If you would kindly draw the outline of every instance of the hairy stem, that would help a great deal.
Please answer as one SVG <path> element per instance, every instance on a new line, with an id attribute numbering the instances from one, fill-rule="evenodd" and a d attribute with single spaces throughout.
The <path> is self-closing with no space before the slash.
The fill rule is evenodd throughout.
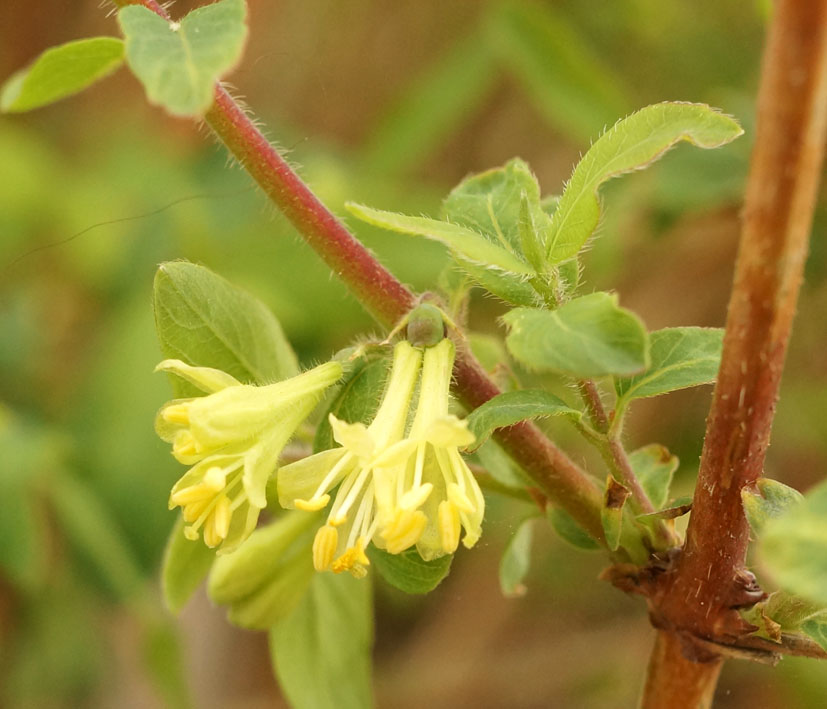
<path id="1" fill-rule="evenodd" d="M 695 662 L 684 657 L 680 639 L 673 633 L 658 631 L 648 668 L 647 677 L 640 709 L 709 709 L 712 705 L 717 682 L 723 663 L 722 658 L 715 658 L 707 662 Z"/>
<path id="2" fill-rule="evenodd" d="M 342 280 L 367 310 L 383 325 L 391 327 L 416 304 L 416 299 L 349 231 L 322 203 L 258 129 L 250 117 L 221 86 L 216 85 L 214 103 L 205 116 L 207 124 L 309 244 Z M 596 483 L 532 423 L 521 423 L 499 431 L 496 436 L 500 443 L 552 501 L 561 506 L 593 536 L 602 542 L 603 534 L 600 519 L 601 495 Z M 454 389 L 465 406 L 475 408 L 501 392 L 466 347 L 458 347 L 454 371 Z M 169 20 L 168 14 L 153 0 L 114 0 L 118 7 L 139 3 Z"/>
<path id="3" fill-rule="evenodd" d="M 744 564 L 749 532 L 741 505 L 741 488 L 755 481 L 762 473 L 786 350 L 803 270 L 827 132 L 827 0 L 781 0 L 776 4 L 764 56 L 758 102 L 757 134 L 746 193 L 741 242 L 727 319 L 721 367 L 710 413 L 685 549 L 652 612 L 659 627 L 730 643 L 747 631 L 734 608 L 745 601 L 737 581 Z M 661 706 L 693 706 L 683 701 L 678 677 L 680 660 L 673 652 L 666 660 L 651 665 L 649 686 L 666 687 Z M 719 671 L 707 668 L 711 680 Z"/>

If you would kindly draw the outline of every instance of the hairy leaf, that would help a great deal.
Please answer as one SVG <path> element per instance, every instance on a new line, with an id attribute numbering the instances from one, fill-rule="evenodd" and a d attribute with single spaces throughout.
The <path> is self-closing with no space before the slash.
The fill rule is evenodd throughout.
<path id="1" fill-rule="evenodd" d="M 530 557 L 533 538 L 534 525 L 536 518 L 532 517 L 522 521 L 508 543 L 501 559 L 499 569 L 499 577 L 501 590 L 505 596 L 521 596 L 525 594 L 525 587 L 523 581 L 530 567 Z"/>
<path id="2" fill-rule="evenodd" d="M 656 396 L 676 390 L 714 382 L 719 368 L 723 336 L 723 329 L 692 327 L 665 328 L 650 334 L 650 350 L 651 364 L 644 373 L 630 378 L 619 378 L 615 380 L 615 389 L 621 402 L 619 408 L 632 399 Z"/>
<path id="3" fill-rule="evenodd" d="M 553 528 L 562 539 L 577 548 L 590 551 L 598 550 L 601 548 L 599 543 L 593 538 L 566 512 L 562 508 L 551 507 L 548 512 L 548 518 Z"/>
<path id="4" fill-rule="evenodd" d="M 660 510 L 668 501 L 669 491 L 673 475 L 679 464 L 678 458 L 670 453 L 665 447 L 659 444 L 651 444 L 636 450 L 629 455 L 629 461 L 644 491 L 656 510 Z"/>
<path id="5" fill-rule="evenodd" d="M 588 378 L 609 375 L 631 375 L 646 369 L 649 363 L 647 334 L 643 325 L 635 314 L 618 306 L 616 295 L 599 292 L 574 299 L 554 311 L 535 309 L 514 309 L 502 318 L 510 328 L 506 343 L 510 353 L 528 368 L 544 371 L 554 371 L 580 378 Z"/>
<path id="6" fill-rule="evenodd" d="M 742 488 L 741 494 L 744 511 L 751 528 L 755 535 L 761 535 L 767 523 L 771 520 L 781 516 L 790 508 L 798 506 L 804 498 L 800 492 L 780 482 L 766 478 L 761 478 L 756 481 L 755 488 Z"/>
<path id="7" fill-rule="evenodd" d="M 247 33 L 246 23 L 246 3 L 242 0 L 222 0 L 190 12 L 180 22 L 170 23 L 147 8 L 139 5 L 132 5 L 122 8 L 117 15 L 126 40 L 126 59 L 131 69 L 144 86 L 150 102 L 161 106 L 174 115 L 195 116 L 204 114 L 212 103 L 215 82 L 234 67 L 240 59 Z"/>
<path id="8" fill-rule="evenodd" d="M 353 203 L 346 203 L 346 207 L 353 215 L 369 224 L 405 234 L 421 236 L 443 243 L 459 256 L 473 263 L 485 266 L 492 266 L 509 272 L 527 275 L 533 273 L 530 267 L 504 246 L 498 246 L 476 231 L 461 225 L 429 218 L 412 216 L 376 209 Z"/>
<path id="9" fill-rule="evenodd" d="M 433 590 L 448 575 L 453 558 L 453 554 L 448 554 L 430 561 L 425 561 L 415 549 L 410 549 L 398 554 L 391 554 L 372 546 L 368 550 L 369 558 L 379 574 L 391 585 L 406 593 L 413 594 L 424 594 Z"/>
<path id="10" fill-rule="evenodd" d="M 221 369 L 244 383 L 266 384 L 292 376 L 298 372 L 298 362 L 277 320 L 263 303 L 207 269 L 187 262 L 170 262 L 162 265 L 156 274 L 154 286 L 154 302 L 156 329 L 164 357 L 180 359 L 189 364 Z M 176 377 L 172 377 L 175 396 L 197 395 L 195 388 Z"/>
<path id="11" fill-rule="evenodd" d="M 4 112 L 22 112 L 50 104 L 79 92 L 114 72 L 123 63 L 124 47 L 122 40 L 110 37 L 96 37 L 69 42 L 46 50 L 29 67 L 16 73 L 5 82 L 0 92 L 0 109 Z"/>
<path id="12" fill-rule="evenodd" d="M 630 491 L 610 475 L 608 475 L 601 510 L 601 522 L 608 548 L 612 551 L 616 551 L 619 547 L 623 525 L 623 510 L 626 501 L 630 494 Z"/>
<path id="13" fill-rule="evenodd" d="M 684 140 L 702 148 L 716 148 L 728 143 L 743 133 L 736 121 L 705 105 L 684 103 L 662 103 L 647 107 L 618 122 L 595 142 L 575 168 L 554 213 L 547 245 L 547 255 L 550 263 L 559 263 L 577 254 L 596 229 L 600 218 L 600 207 L 597 190 L 606 180 L 649 165 L 677 143 Z"/>
<path id="14" fill-rule="evenodd" d="M 779 586 L 792 593 L 822 604 L 827 604 L 827 483 L 822 483 L 807 493 L 802 503 L 789 505 L 779 516 L 767 520 L 761 530 L 759 541 L 759 556 L 764 566 Z"/>
<path id="15" fill-rule="evenodd" d="M 348 574 L 316 573 L 308 592 L 293 613 L 273 626 L 269 635 L 271 657 L 280 686 L 291 706 L 297 709 L 365 709 L 372 705 L 371 684 L 371 649 L 373 638 L 371 587 L 364 579 L 356 579 Z"/>
<path id="16" fill-rule="evenodd" d="M 509 426 L 524 420 L 547 416 L 565 415 L 577 419 L 581 419 L 581 412 L 568 406 L 561 398 L 543 390 L 518 390 L 497 395 L 473 411 L 467 418 L 469 430 L 477 437 L 470 450 L 475 450 L 485 442 L 495 429 Z"/>

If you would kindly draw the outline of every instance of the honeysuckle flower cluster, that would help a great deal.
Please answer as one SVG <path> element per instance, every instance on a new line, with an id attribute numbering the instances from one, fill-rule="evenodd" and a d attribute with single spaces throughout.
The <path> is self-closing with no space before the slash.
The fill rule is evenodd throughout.
<path id="1" fill-rule="evenodd" d="M 370 542 L 394 555 L 414 546 L 426 561 L 456 551 L 464 528 L 463 545 L 471 548 L 479 537 L 485 502 L 478 485 L 458 451 L 475 440 L 465 423 L 449 413 L 449 389 L 454 356 L 453 344 L 447 338 L 423 351 L 402 340 L 395 347 L 390 377 L 380 406 L 369 426 L 341 421 L 331 414 L 329 418 L 334 437 L 342 447 L 324 451 L 279 469 L 278 478 L 279 500 L 283 507 L 314 511 L 328 507 L 334 487 L 339 486 L 324 525 L 317 531 L 313 546 L 313 560 L 316 570 L 349 571 L 356 576 L 364 576 L 369 561 L 364 550 Z M 414 392 L 419 383 L 419 392 L 413 420 L 408 428 Z"/>
<path id="2" fill-rule="evenodd" d="M 174 400 L 163 406 L 156 417 L 156 430 L 159 436 L 172 444 L 172 453 L 179 462 L 193 467 L 173 486 L 169 500 L 170 509 L 181 507 L 185 523 L 184 534 L 193 541 L 202 536 L 206 546 L 219 548 L 219 554 L 232 551 L 251 534 L 256 525 L 260 511 L 266 506 L 265 484 L 277 465 L 279 455 L 297 428 L 315 406 L 324 390 L 341 377 L 343 367 L 337 362 L 330 362 L 283 381 L 264 386 L 245 385 L 221 370 L 193 366 L 171 358 L 160 363 L 155 371 L 172 372 L 205 392 L 206 396 Z"/>

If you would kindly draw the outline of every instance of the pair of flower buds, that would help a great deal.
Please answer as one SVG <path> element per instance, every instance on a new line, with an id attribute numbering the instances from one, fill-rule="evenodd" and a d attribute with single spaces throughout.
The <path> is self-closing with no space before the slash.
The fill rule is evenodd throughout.
<path id="1" fill-rule="evenodd" d="M 172 487 L 169 508 L 181 507 L 187 537 L 217 548 L 219 554 L 234 551 L 255 529 L 260 511 L 266 506 L 268 481 L 276 473 L 279 503 L 285 508 L 316 512 L 329 507 L 326 521 L 316 532 L 311 551 L 315 570 L 349 571 L 357 577 L 366 574 L 368 543 L 395 555 L 415 546 L 425 561 L 455 552 L 464 529 L 463 544 L 471 548 L 480 536 L 485 501 L 478 485 L 458 450 L 474 441 L 464 421 L 449 413 L 449 390 L 455 350 L 449 338 L 430 346 L 415 347 L 405 339 L 395 345 L 391 370 L 379 408 L 370 424 L 343 421 L 330 414 L 329 420 L 337 446 L 279 468 L 278 459 L 289 439 L 317 404 L 323 392 L 342 377 L 342 366 L 334 360 L 281 382 L 265 386 L 245 385 L 221 370 L 190 366 L 179 360 L 164 360 L 157 369 L 175 374 L 204 391 L 207 396 L 170 401 L 157 414 L 156 429 L 161 438 L 171 443 L 174 458 L 192 468 Z"/>

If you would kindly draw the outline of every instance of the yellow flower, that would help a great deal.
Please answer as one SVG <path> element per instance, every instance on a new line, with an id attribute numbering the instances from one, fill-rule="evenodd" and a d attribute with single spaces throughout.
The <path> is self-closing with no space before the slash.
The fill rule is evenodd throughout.
<path id="1" fill-rule="evenodd" d="M 372 423 L 368 426 L 358 423 L 346 423 L 331 415 L 329 419 L 335 439 L 342 447 L 321 452 L 280 469 L 278 475 L 279 500 L 283 507 L 313 511 L 326 507 L 330 500 L 329 491 L 339 485 L 325 525 L 318 530 L 313 547 L 313 559 L 316 570 L 349 571 L 356 576 L 363 576 L 369 563 L 364 550 L 374 536 L 380 521 L 377 517 L 376 489 L 395 474 L 395 467 L 390 464 L 388 455 L 396 452 L 394 445 L 402 441 L 411 399 L 419 373 L 422 353 L 404 340 L 395 345 L 392 369 L 383 399 Z"/>
<path id="2" fill-rule="evenodd" d="M 170 401 L 161 409 L 156 419 L 156 430 L 159 436 L 172 444 L 172 451 L 178 462 L 193 466 L 172 488 L 169 503 L 170 509 L 180 505 L 186 523 L 185 535 L 194 541 L 201 533 L 207 547 L 220 547 L 220 553 L 232 552 L 255 528 L 260 510 L 266 506 L 265 490 L 268 478 L 276 467 L 280 453 L 298 426 L 313 409 L 323 391 L 341 377 L 342 369 L 338 362 L 330 362 L 286 380 L 265 386 L 244 385 L 220 370 L 191 366 L 179 360 L 164 360 L 155 370 L 173 373 L 200 388 L 208 396 Z"/>
<path id="3" fill-rule="evenodd" d="M 451 340 L 443 339 L 439 344 L 425 349 L 419 398 L 415 416 L 406 440 L 396 448 L 404 458 L 390 484 L 377 486 L 377 503 L 384 523 L 379 532 L 389 552 L 398 553 L 415 543 L 420 556 L 426 561 L 456 551 L 462 529 L 465 533 L 462 542 L 469 549 L 479 540 L 484 512 L 484 498 L 477 482 L 458 450 L 472 443 L 474 439 L 465 422 L 448 413 L 450 400 L 449 390 L 454 357 L 454 348 Z"/>

